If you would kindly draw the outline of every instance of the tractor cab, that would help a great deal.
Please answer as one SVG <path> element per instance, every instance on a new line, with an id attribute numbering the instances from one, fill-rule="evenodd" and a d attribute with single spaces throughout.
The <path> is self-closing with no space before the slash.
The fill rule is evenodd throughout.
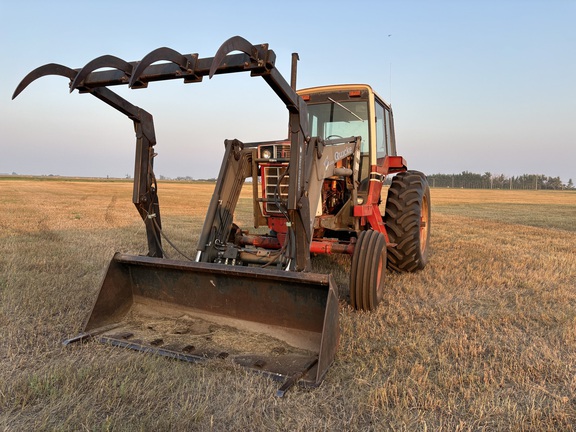
<path id="1" fill-rule="evenodd" d="M 307 105 L 308 135 L 320 139 L 328 146 L 351 137 L 362 137 L 359 155 L 349 155 L 336 163 L 336 168 L 349 167 L 357 163 L 357 177 L 335 175 L 324 179 L 316 208 L 315 236 L 324 237 L 328 231 L 335 235 L 350 233 L 353 237 L 367 222 L 374 226 L 376 222 L 373 206 L 379 206 L 382 184 L 386 175 L 406 170 L 406 163 L 402 157 L 397 156 L 391 107 L 378 96 L 367 84 L 325 86 L 303 89 L 297 92 Z M 262 214 L 271 230 L 281 233 L 286 232 L 285 224 L 286 220 L 278 203 L 287 199 L 289 182 L 287 171 L 290 159 L 290 141 L 268 142 L 258 146 L 258 157 L 261 180 Z M 371 223 L 367 219 L 368 215 L 374 218 Z"/>
<path id="2" fill-rule="evenodd" d="M 337 85 L 311 88 L 300 90 L 298 93 L 307 104 L 310 130 L 310 136 L 317 136 L 325 140 L 354 136 L 362 136 L 360 168 L 360 179 L 368 179 L 372 166 L 379 167 L 375 170 L 384 175 L 385 156 L 396 156 L 396 148 L 394 132 L 392 108 L 367 85 Z"/>

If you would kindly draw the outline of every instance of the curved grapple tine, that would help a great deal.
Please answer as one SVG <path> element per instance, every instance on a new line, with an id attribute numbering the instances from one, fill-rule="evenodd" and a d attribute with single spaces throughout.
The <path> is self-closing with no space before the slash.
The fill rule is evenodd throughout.
<path id="1" fill-rule="evenodd" d="M 257 49 L 247 40 L 239 36 L 234 36 L 223 43 L 218 50 L 213 59 L 209 74 L 209 78 L 211 79 L 220 65 L 221 65 L 225 57 L 230 53 L 234 51 L 241 51 L 248 55 L 253 59 L 256 60 L 258 56 Z"/>
<path id="2" fill-rule="evenodd" d="M 164 60 L 171 62 L 179 66 L 184 72 L 192 73 L 191 66 L 191 60 L 182 54 L 168 47 L 161 47 L 150 52 L 140 61 L 134 70 L 128 87 L 133 87 L 137 82 L 140 76 L 143 74 L 147 67 L 156 62 Z"/>
<path id="3" fill-rule="evenodd" d="M 128 76 L 132 74 L 133 65 L 124 60 L 111 55 L 104 55 L 94 59 L 85 65 L 76 76 L 70 87 L 70 92 L 71 92 L 81 86 L 83 82 L 89 74 L 98 69 L 106 67 L 112 68 L 123 71 Z"/>
<path id="4" fill-rule="evenodd" d="M 12 99 L 14 99 L 31 83 L 37 79 L 44 76 L 53 75 L 63 76 L 68 78 L 72 81 L 77 74 L 77 70 L 72 69 L 66 66 L 54 63 L 50 63 L 39 67 L 27 74 L 17 87 L 14 92 Z"/>

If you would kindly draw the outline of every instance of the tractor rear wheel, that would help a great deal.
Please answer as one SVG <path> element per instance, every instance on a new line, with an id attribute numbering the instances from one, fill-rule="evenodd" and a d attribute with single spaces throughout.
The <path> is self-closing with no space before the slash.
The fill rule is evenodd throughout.
<path id="1" fill-rule="evenodd" d="M 353 308 L 359 310 L 372 311 L 376 309 L 382 298 L 384 288 L 387 256 L 386 241 L 382 233 L 372 230 L 368 230 L 360 232 L 355 248 L 352 260 L 350 279 L 350 303 Z"/>
<path id="2" fill-rule="evenodd" d="M 398 272 L 411 272 L 423 269 L 427 265 L 431 214 L 429 185 L 425 175 L 417 171 L 406 171 L 395 176 L 388 191 L 386 203 L 384 220 L 390 242 L 397 246 L 389 248 L 388 269 Z"/>

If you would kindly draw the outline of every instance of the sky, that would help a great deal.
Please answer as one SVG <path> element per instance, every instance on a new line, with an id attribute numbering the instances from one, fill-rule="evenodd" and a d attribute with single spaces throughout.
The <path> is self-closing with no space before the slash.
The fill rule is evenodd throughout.
<path id="1" fill-rule="evenodd" d="M 254 44 L 267 43 L 277 56 L 276 66 L 289 82 L 291 53 L 299 52 L 298 88 L 345 83 L 366 83 L 393 105 L 398 153 L 408 161 L 408 167 L 428 174 L 469 172 L 507 175 L 538 174 L 576 180 L 576 0 L 471 0 L 449 1 L 387 0 L 266 2 L 262 1 L 113 1 L 83 2 L 58 0 L 0 1 L 0 173 L 122 178 L 133 174 L 135 136 L 131 120 L 90 95 L 69 92 L 67 78 L 52 76 L 35 81 L 13 101 L 12 92 L 28 72 L 46 63 L 59 63 L 75 69 L 106 53 L 134 62 L 158 47 L 167 46 L 184 54 L 197 53 L 202 57 L 212 57 L 223 42 L 238 34 Z M 166 177 L 216 178 L 227 139 L 236 138 L 246 142 L 286 138 L 289 113 L 264 80 L 241 73 L 217 76 L 191 85 L 177 80 L 151 83 L 147 89 L 114 88 L 120 95 L 153 114 L 157 138 L 155 172 Z"/>

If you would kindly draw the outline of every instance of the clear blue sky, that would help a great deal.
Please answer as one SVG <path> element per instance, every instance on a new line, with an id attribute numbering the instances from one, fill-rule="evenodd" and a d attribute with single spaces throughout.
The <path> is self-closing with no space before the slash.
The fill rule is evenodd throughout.
<path id="1" fill-rule="evenodd" d="M 52 61 L 76 68 L 105 53 L 136 62 L 153 49 L 166 45 L 183 53 L 198 53 L 203 57 L 212 56 L 225 39 L 239 34 L 254 44 L 268 42 L 278 57 L 277 66 L 288 79 L 291 52 L 300 53 L 298 87 L 357 82 L 371 84 L 380 95 L 391 101 L 395 115 L 398 149 L 412 168 L 428 173 L 490 172 L 509 176 L 528 173 L 576 179 L 576 0 L 388 1 L 219 1 L 205 2 L 183 1 L 16 1 L 0 0 L 0 147 L 0 173 L 122 177 L 133 172 L 134 133 L 130 120 L 90 95 L 68 94 L 67 78 L 47 76 L 33 83 L 14 102 L 10 98 L 19 81 L 33 68 Z M 157 140 L 156 173 L 167 176 L 216 177 L 221 159 L 224 138 L 237 138 L 244 141 L 284 138 L 287 130 L 287 111 L 263 80 L 242 73 L 215 77 L 198 84 L 185 84 L 176 81 L 152 83 L 147 90 L 118 89 L 120 93 L 155 116 Z"/>

